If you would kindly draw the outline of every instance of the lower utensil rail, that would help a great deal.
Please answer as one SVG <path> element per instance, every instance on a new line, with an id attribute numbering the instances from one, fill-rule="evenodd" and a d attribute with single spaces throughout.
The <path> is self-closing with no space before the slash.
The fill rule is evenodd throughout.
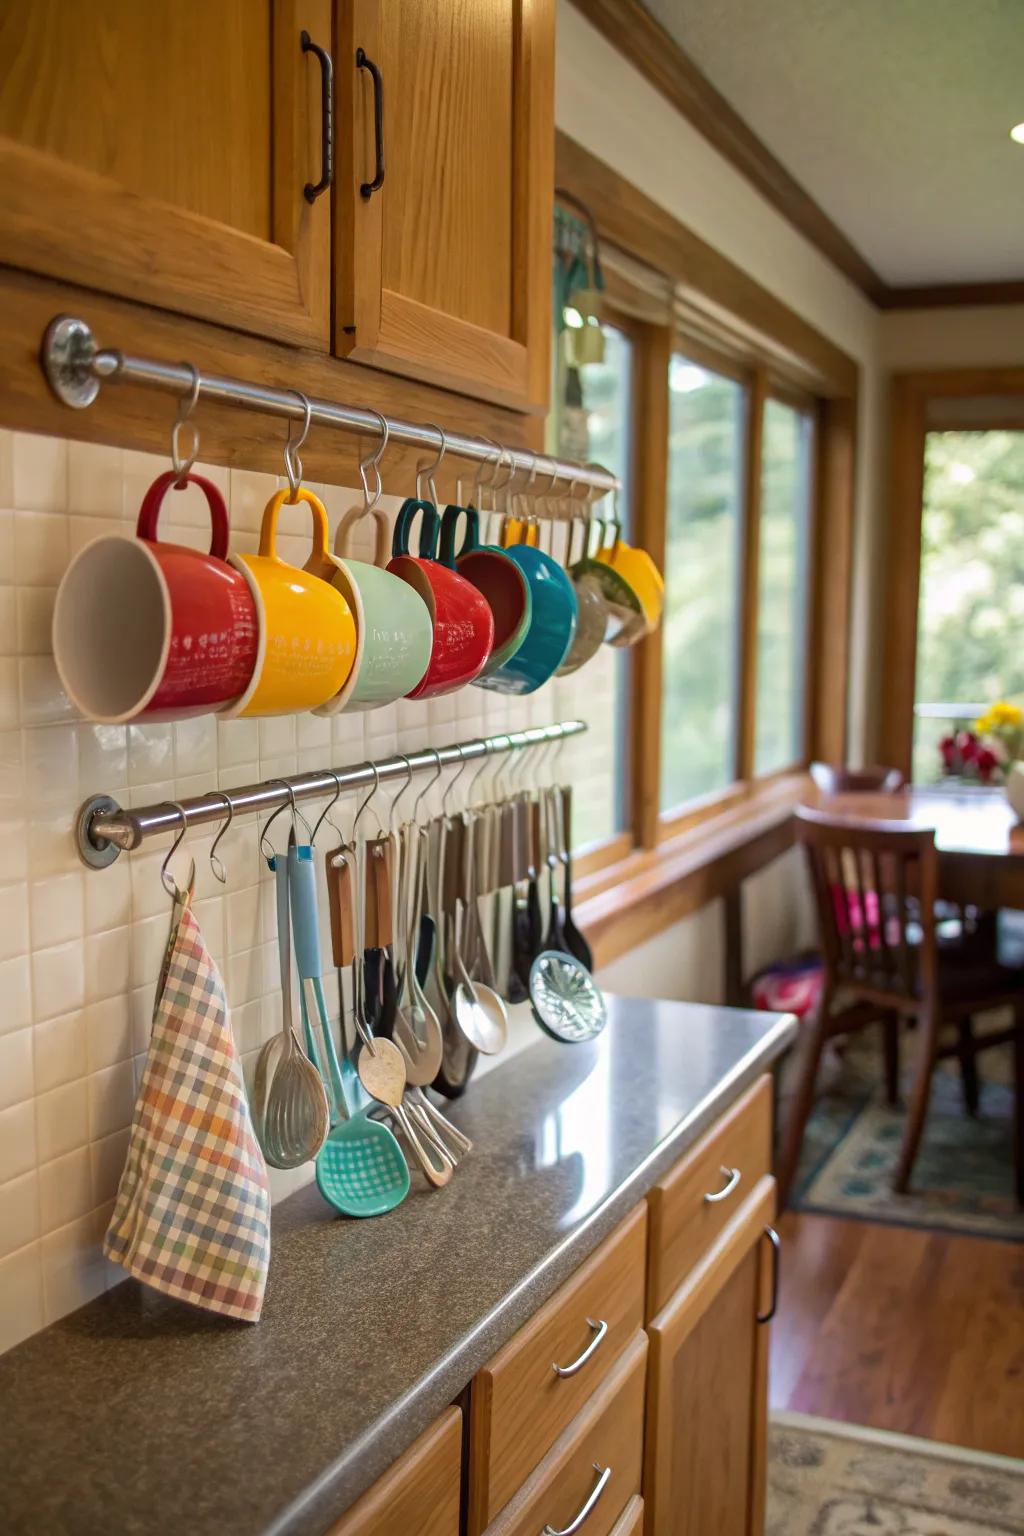
<path id="1" fill-rule="evenodd" d="M 586 722 L 578 719 L 485 737 L 339 769 L 320 770 L 288 778 L 279 778 L 230 790 L 215 789 L 203 796 L 127 809 L 107 794 L 93 795 L 80 807 L 75 825 L 79 856 L 89 868 L 100 869 L 114 863 L 121 851 L 136 849 L 149 837 L 202 824 L 228 820 L 245 812 L 273 811 L 294 801 L 308 800 L 368 787 L 423 772 L 563 740 L 586 731 Z"/>

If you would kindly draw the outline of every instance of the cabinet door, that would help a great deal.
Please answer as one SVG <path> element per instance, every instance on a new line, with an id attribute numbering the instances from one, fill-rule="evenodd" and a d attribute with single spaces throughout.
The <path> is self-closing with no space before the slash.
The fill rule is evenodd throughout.
<path id="1" fill-rule="evenodd" d="M 321 177 L 321 69 L 315 54 L 302 52 L 301 31 L 330 50 L 331 0 L 6 0 L 0 10 L 0 262 L 244 330 L 327 349 L 330 330 L 330 197 L 307 202 L 303 188 Z"/>
<path id="2" fill-rule="evenodd" d="M 352 359 L 518 408 L 544 409 L 548 394 L 553 178 L 554 0 L 447 0 L 443 6 L 400 0 L 338 0 L 337 20 L 341 166 L 336 207 L 337 266 L 335 349 Z M 356 56 L 370 60 L 379 72 L 383 104 L 382 145 L 384 177 L 381 187 L 364 196 L 377 171 L 374 74 Z"/>
<path id="3" fill-rule="evenodd" d="M 768 1269 L 775 1259 L 763 1237 L 774 1208 L 774 1181 L 765 1178 L 725 1230 L 719 1242 L 649 1326 L 651 1349 L 644 1490 L 646 1536 L 761 1536 L 763 1532 L 768 1329 L 757 1320 L 762 1309 Z"/>

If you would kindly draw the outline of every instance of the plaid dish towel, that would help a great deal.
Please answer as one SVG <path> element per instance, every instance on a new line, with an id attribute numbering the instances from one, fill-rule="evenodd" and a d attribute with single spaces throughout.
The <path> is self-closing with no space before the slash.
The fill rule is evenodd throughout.
<path id="1" fill-rule="evenodd" d="M 224 987 L 187 900 L 178 898 L 157 994 L 150 1046 L 134 1114 L 126 1162 L 103 1251 L 136 1278 L 165 1293 L 224 1315 L 253 1322 L 260 1318 L 270 1254 L 270 1199 L 265 1166 L 253 1131 L 241 1069 L 227 1015 Z"/>

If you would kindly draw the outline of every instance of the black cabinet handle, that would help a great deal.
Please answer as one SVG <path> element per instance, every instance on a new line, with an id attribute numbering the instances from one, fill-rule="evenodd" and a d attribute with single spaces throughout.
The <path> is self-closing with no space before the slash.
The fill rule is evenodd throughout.
<path id="1" fill-rule="evenodd" d="M 361 47 L 356 50 L 356 63 L 358 68 L 365 69 L 370 73 L 373 84 L 374 94 L 375 162 L 375 174 L 372 181 L 362 183 L 360 190 L 361 196 L 367 200 L 382 187 L 385 175 L 383 112 L 383 83 L 380 69 L 365 53 Z"/>
<path id="2" fill-rule="evenodd" d="M 321 178 L 316 184 L 307 182 L 304 188 L 304 197 L 311 204 L 332 185 L 334 169 L 333 67 L 331 56 L 324 48 L 312 41 L 308 32 L 303 30 L 301 34 L 301 46 L 304 53 L 312 52 L 317 56 L 321 69 L 322 105 L 322 135 Z"/>
<path id="3" fill-rule="evenodd" d="M 771 1297 L 768 1311 L 763 1314 L 758 1314 L 756 1320 L 759 1324 L 766 1324 L 772 1321 L 777 1311 L 779 1295 L 780 1262 L 781 1242 L 778 1234 L 772 1226 L 766 1226 L 762 1235 L 769 1240 L 772 1250 L 772 1280 Z"/>

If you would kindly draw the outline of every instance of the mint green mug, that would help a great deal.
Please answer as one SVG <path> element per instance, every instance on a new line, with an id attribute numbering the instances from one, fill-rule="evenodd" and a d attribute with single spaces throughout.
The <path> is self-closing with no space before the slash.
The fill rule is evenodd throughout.
<path id="1" fill-rule="evenodd" d="M 334 553 L 321 558 L 314 554 L 305 568 L 338 588 L 348 601 L 356 621 L 356 655 L 349 679 L 340 693 L 313 712 L 320 715 L 334 715 L 343 710 L 365 711 L 391 704 L 414 689 L 426 674 L 431 659 L 433 630 L 429 611 L 417 591 L 384 568 L 389 552 L 389 528 L 385 512 L 356 506 L 342 519 L 335 537 Z M 364 516 L 372 517 L 375 528 L 374 563 L 354 559 L 347 553 L 353 529 Z"/>

